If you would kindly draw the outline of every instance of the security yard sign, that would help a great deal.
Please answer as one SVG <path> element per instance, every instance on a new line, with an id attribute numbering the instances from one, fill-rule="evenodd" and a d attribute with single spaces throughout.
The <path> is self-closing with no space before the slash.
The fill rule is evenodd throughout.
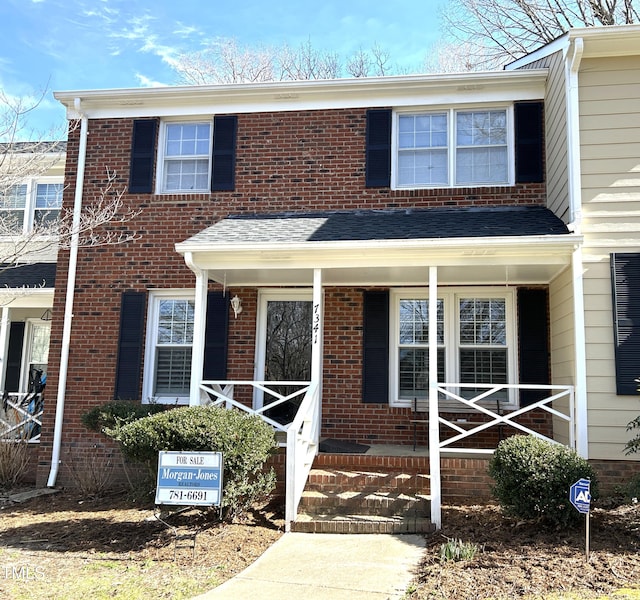
<path id="1" fill-rule="evenodd" d="M 591 500 L 590 487 L 590 480 L 584 478 L 575 482 L 570 488 L 569 496 L 572 504 L 580 513 L 585 514 L 585 554 L 587 562 L 589 561 L 590 545 L 590 504 Z"/>
<path id="2" fill-rule="evenodd" d="M 165 505 L 176 505 L 189 506 L 194 505 L 219 506 L 221 501 L 223 465 L 222 454 L 218 452 L 194 452 L 160 451 L 158 459 L 158 473 L 155 503 Z"/>
<path id="3" fill-rule="evenodd" d="M 570 500 L 574 507 L 581 513 L 585 514 L 589 513 L 591 497 L 590 490 L 590 480 L 586 479 L 580 479 L 571 486 L 570 491 Z"/>

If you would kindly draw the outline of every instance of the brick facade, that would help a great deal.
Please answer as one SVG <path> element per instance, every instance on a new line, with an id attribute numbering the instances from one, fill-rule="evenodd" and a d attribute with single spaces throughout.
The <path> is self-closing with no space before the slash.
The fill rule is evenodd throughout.
<path id="1" fill-rule="evenodd" d="M 195 278 L 173 246 L 230 214 L 267 212 L 487 205 L 545 205 L 545 183 L 529 183 L 506 187 L 442 190 L 396 190 L 364 187 L 366 110 L 358 109 L 239 114 L 235 191 L 176 195 L 127 194 L 133 120 L 129 119 L 90 119 L 83 194 L 85 205 L 97 200 L 107 180 L 107 169 L 117 175 L 115 191 L 124 190 L 124 207 L 141 212 L 121 228 L 136 235 L 136 239 L 123 245 L 83 248 L 79 251 L 63 428 L 63 456 L 74 445 L 88 453 L 105 439 L 87 432 L 79 419 L 91 407 L 113 399 L 121 294 L 125 290 L 193 289 Z M 368 443 L 412 443 L 412 431 L 408 424 L 409 410 L 362 403 L 362 288 L 326 288 L 322 435 Z M 51 340 L 47 400 L 39 458 L 39 482 L 48 475 L 55 411 L 69 253 L 63 250 L 59 256 Z M 228 378 L 253 379 L 256 327 L 257 289 L 228 289 L 229 295 L 240 294 L 244 310 L 237 320 L 231 312 L 229 325 Z M 74 126 L 69 134 L 64 205 L 69 210 L 73 205 L 80 130 Z"/>

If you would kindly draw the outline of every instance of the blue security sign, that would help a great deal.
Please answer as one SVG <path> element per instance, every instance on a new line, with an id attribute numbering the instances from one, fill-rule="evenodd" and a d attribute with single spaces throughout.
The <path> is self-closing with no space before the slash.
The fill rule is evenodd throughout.
<path id="1" fill-rule="evenodd" d="M 222 454 L 218 452 L 188 452 L 160 451 L 158 459 L 158 473 L 155 504 L 168 505 L 220 505 L 222 490 L 222 479 L 223 471 Z"/>
<path id="2" fill-rule="evenodd" d="M 580 479 L 570 487 L 570 500 L 574 507 L 581 513 L 588 514 L 590 510 L 591 495 L 590 492 L 590 479 Z"/>

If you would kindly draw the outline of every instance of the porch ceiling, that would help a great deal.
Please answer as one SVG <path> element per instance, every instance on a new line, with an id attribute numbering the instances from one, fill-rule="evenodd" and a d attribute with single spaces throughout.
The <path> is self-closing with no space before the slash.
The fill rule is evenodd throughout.
<path id="1" fill-rule="evenodd" d="M 312 285 L 314 268 L 323 269 L 323 285 L 426 285 L 429 266 L 438 266 L 438 281 L 444 285 L 479 284 L 547 283 L 570 264 L 573 251 L 581 242 L 581 237 L 569 233 L 565 225 L 549 211 L 541 207 L 509 207 L 496 209 L 434 209 L 402 211 L 367 211 L 332 213 L 265 215 L 225 219 L 176 246 L 190 267 L 208 271 L 208 278 L 228 286 Z"/>

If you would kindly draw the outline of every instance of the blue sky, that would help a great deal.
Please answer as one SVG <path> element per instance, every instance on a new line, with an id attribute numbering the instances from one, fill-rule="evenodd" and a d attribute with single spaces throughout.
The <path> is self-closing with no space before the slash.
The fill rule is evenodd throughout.
<path id="1" fill-rule="evenodd" d="M 0 5 L 0 87 L 7 97 L 35 97 L 43 90 L 48 91 L 38 109 L 32 113 L 29 125 L 44 134 L 64 120 L 64 112 L 50 94 L 55 90 L 77 90 L 176 84 L 176 76 L 170 65 L 178 54 L 201 49 L 208 41 L 218 38 L 235 38 L 240 45 L 280 45 L 286 43 L 294 47 L 309 40 L 314 48 L 335 51 L 343 58 L 361 47 L 367 51 L 375 42 L 389 53 L 393 62 L 407 68 L 415 68 L 421 64 L 429 48 L 439 37 L 438 9 L 443 0 L 402 0 L 374 2 L 370 0 L 168 0 L 1 0 Z"/>

